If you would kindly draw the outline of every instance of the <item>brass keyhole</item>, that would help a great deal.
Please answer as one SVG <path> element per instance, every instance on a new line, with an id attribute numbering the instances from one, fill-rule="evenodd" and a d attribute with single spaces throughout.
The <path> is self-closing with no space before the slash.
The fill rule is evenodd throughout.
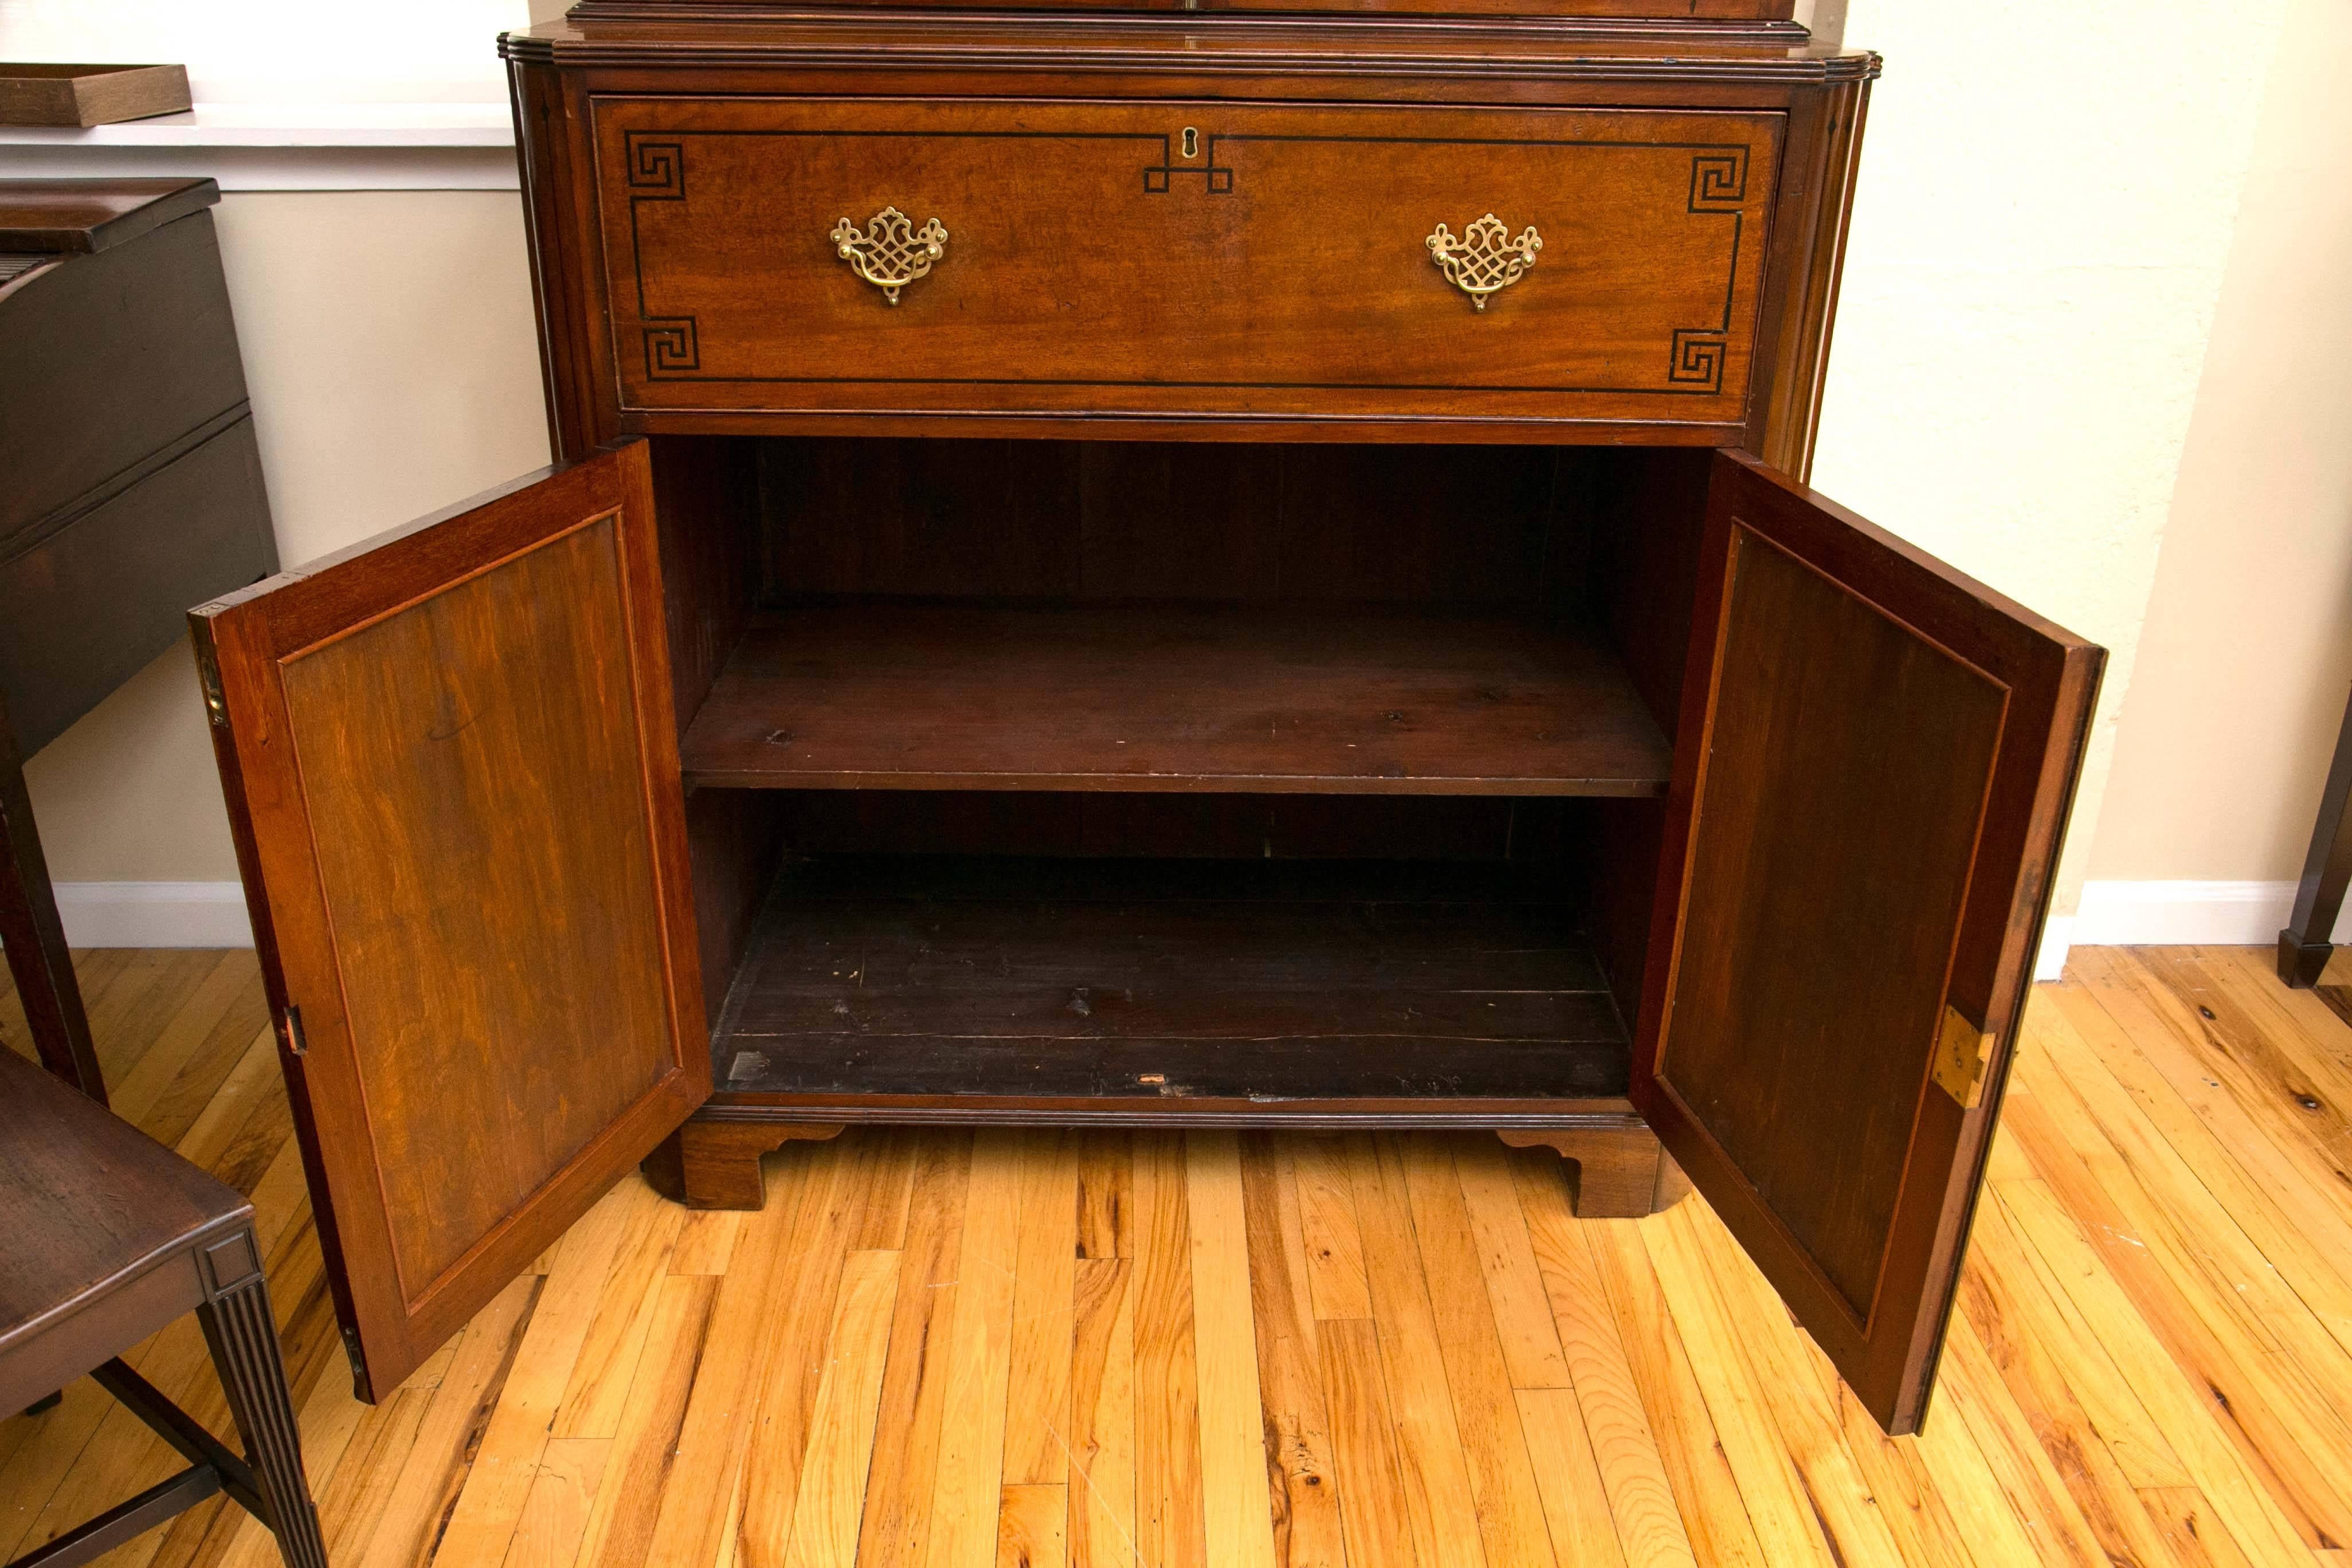
<path id="1" fill-rule="evenodd" d="M 1182 130 L 1181 140 L 1182 156 L 1189 159 L 1196 156 L 1198 149 L 1196 128 L 1187 127 Z"/>

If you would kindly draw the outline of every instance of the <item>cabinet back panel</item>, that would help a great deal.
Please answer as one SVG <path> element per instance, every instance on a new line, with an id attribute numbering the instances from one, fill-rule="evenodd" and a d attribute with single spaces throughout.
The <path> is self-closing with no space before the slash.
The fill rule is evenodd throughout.
<path id="1" fill-rule="evenodd" d="M 1568 865 L 1585 802 L 1508 798 L 1039 793 L 977 791 L 920 792 L 843 790 L 758 792 L 775 801 L 782 837 L 793 853 L 807 855 L 921 855 L 1271 859 L 1370 858 L 1518 861 Z"/>
<path id="2" fill-rule="evenodd" d="M 731 437 L 655 437 L 649 442 L 675 713 L 681 734 L 704 702 L 748 626 L 759 589 L 761 552 L 756 443 Z M 778 852 L 774 816 L 725 792 L 698 792 L 687 796 L 686 814 L 706 1009 L 715 1016 L 775 868 Z"/>
<path id="3" fill-rule="evenodd" d="M 760 464 L 767 596 L 873 595 L 1250 602 L 1387 602 L 1496 606 L 1537 604 L 1578 580 L 1582 551 L 1556 504 L 1571 449 L 1528 447 L 1350 447 L 1229 444 L 810 439 L 762 442 Z"/>
<path id="4" fill-rule="evenodd" d="M 681 730 L 697 711 L 748 624 L 756 593 L 758 559 L 756 454 L 749 442 L 726 437 L 660 437 L 650 442 L 675 710 Z"/>
<path id="5" fill-rule="evenodd" d="M 1654 720 L 1671 735 L 1676 724 L 1690 644 L 1693 605 L 1712 452 L 1700 450 L 1633 449 L 1596 455 L 1563 483 L 1562 507 L 1579 510 L 1589 523 L 1575 535 L 1591 542 L 1588 575 L 1592 612 Z"/>

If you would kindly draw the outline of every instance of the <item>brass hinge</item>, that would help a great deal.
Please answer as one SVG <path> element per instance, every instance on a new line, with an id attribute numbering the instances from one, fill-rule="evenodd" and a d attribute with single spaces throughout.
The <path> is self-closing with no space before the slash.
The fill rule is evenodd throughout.
<path id="1" fill-rule="evenodd" d="M 289 1054 L 297 1058 L 307 1058 L 307 1040 L 300 1018 L 299 1005 L 289 1005 L 279 1017 L 279 1028 L 285 1047 Z"/>
<path id="2" fill-rule="evenodd" d="M 205 701 L 212 725 L 225 729 L 229 723 L 224 688 L 215 658 L 208 648 L 199 647 L 197 659 Z"/>
<path id="3" fill-rule="evenodd" d="M 1980 1101 L 1996 1037 L 1969 1021 L 1956 1008 L 1947 1005 L 1935 1052 L 1932 1073 L 1935 1082 L 1965 1109 L 1974 1109 Z"/>

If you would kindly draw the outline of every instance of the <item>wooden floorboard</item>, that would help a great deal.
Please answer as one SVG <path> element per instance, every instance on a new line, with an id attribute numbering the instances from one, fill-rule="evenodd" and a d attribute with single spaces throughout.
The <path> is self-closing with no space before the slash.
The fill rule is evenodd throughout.
<path id="1" fill-rule="evenodd" d="M 1930 1419 L 1917 1438 L 1881 1436 L 1699 1199 L 1645 1221 L 1578 1222 L 1557 1160 L 1476 1137 L 863 1131 L 772 1156 L 763 1213 L 688 1215 L 631 1177 L 382 1405 L 351 1398 L 252 954 L 110 951 L 79 956 L 101 1058 L 127 1117 L 253 1195 L 331 1559 L 350 1568 L 808 1568 L 852 1563 L 930 1568 L 1433 1568 L 2082 1564 L 2346 1564 L 2352 1513 L 2352 991 L 2285 992 L 2263 949 L 2077 949 L 2066 982 L 2036 988 Z M 174 1469 L 178 1458 L 85 1379 L 51 1412 L 0 1420 L 0 1559 L 29 1550 Z M 217 1500 L 103 1558 L 110 1568 L 261 1568 L 276 1560 L 267 1533 Z M 193 1321 L 139 1345 L 131 1363 L 207 1421 L 225 1417 Z M 0 989 L 0 1044 L 29 1055 L 20 1013 Z"/>

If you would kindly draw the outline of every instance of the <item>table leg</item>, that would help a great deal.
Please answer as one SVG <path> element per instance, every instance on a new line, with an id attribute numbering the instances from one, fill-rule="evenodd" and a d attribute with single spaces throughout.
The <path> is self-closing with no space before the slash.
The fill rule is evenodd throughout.
<path id="1" fill-rule="evenodd" d="M 2323 798 L 2289 926 L 2279 934 L 2277 959 L 2279 975 L 2291 988 L 2306 989 L 2316 984 L 2332 952 L 2332 933 L 2352 877 L 2352 706 L 2348 708 L 2323 793 Z"/>
<path id="2" fill-rule="evenodd" d="M 273 1531 L 288 1568 L 328 1568 L 315 1507 L 304 1476 L 298 1427 L 265 1280 L 257 1271 L 246 1282 L 221 1291 L 197 1311 L 239 1433 L 245 1441 L 261 1496 L 268 1509 L 264 1521 Z"/>
<path id="3" fill-rule="evenodd" d="M 5 705 L 0 704 L 0 938 L 40 1059 L 50 1071 L 103 1105 L 108 1098 L 48 876 Z"/>

